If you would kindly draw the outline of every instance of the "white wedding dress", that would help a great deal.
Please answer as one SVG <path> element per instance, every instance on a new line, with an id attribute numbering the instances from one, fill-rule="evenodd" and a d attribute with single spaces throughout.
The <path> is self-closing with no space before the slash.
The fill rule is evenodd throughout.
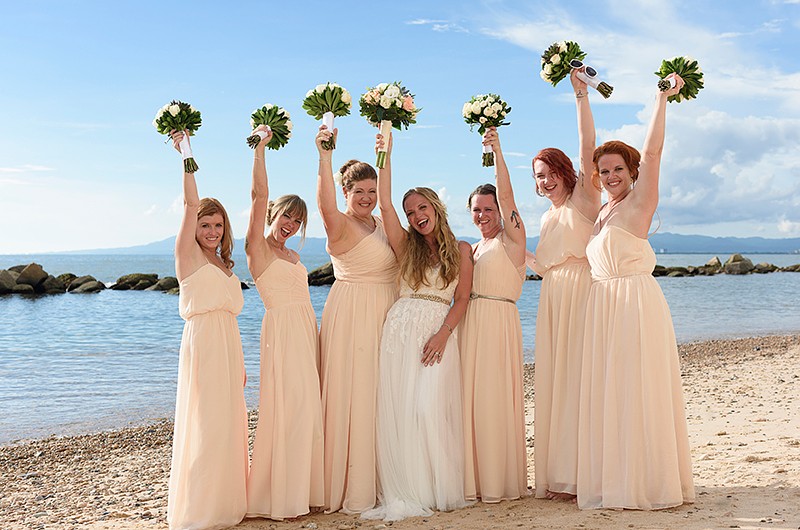
<path id="1" fill-rule="evenodd" d="M 423 346 L 441 327 L 450 307 L 457 281 L 442 289 L 438 267 L 427 272 L 429 286 L 423 285 L 415 292 L 403 281 L 400 290 L 400 297 L 387 314 L 380 347 L 377 416 L 377 443 L 379 490 L 379 506 L 362 514 L 363 518 L 393 521 L 408 517 L 431 515 L 434 510 L 447 511 L 465 506 L 464 491 L 464 458 L 462 416 L 461 373 L 456 331 L 449 337 L 441 362 L 426 367 L 421 362 Z"/>

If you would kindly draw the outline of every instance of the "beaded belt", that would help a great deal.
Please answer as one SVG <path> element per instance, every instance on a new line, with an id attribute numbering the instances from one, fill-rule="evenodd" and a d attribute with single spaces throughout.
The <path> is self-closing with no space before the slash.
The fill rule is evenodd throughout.
<path id="1" fill-rule="evenodd" d="M 441 303 L 449 306 L 451 302 L 442 297 L 434 295 L 417 293 L 412 293 L 407 297 L 414 299 L 421 299 Z"/>
<path id="2" fill-rule="evenodd" d="M 470 300 L 479 299 L 485 299 L 499 301 L 513 304 L 517 303 L 514 300 L 502 297 L 487 295 L 482 295 L 472 292 L 470 295 Z"/>

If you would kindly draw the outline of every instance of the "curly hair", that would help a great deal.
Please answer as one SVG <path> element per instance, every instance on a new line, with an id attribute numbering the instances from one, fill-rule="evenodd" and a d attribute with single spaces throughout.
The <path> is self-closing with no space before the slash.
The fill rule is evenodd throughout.
<path id="1" fill-rule="evenodd" d="M 234 245 L 234 241 L 231 227 L 228 215 L 225 209 L 217 199 L 211 198 L 202 198 L 199 203 L 197 215 L 198 220 L 203 217 L 218 214 L 222 215 L 224 227 L 223 235 L 216 249 L 218 254 L 227 268 L 232 269 L 235 263 L 231 258 Z"/>
<path id="2" fill-rule="evenodd" d="M 267 209 L 266 221 L 268 225 L 272 224 L 274 220 L 285 213 L 292 217 L 301 218 L 301 236 L 300 243 L 302 247 L 305 238 L 308 214 L 306 204 L 304 200 L 298 196 L 293 194 L 287 194 L 279 197 L 273 201 L 269 201 Z"/>
<path id="3" fill-rule="evenodd" d="M 598 162 L 601 157 L 605 155 L 614 154 L 620 155 L 631 174 L 632 181 L 635 183 L 639 175 L 639 169 L 641 158 L 639 151 L 633 147 L 621 141 L 613 140 L 605 143 L 596 148 L 593 154 L 593 164 L 592 183 L 599 191 L 601 188 L 601 182 L 599 176 Z"/>
<path id="4" fill-rule="evenodd" d="M 562 151 L 556 148 L 543 148 L 532 160 L 532 169 L 538 159 L 545 163 L 562 178 L 564 185 L 571 196 L 577 181 L 577 174 L 569 157 Z M 536 181 L 536 193 L 540 196 L 545 196 L 539 189 L 538 181 Z"/>
<path id="5" fill-rule="evenodd" d="M 352 159 L 341 166 L 339 173 L 341 181 L 340 183 L 347 191 L 351 191 L 355 183 L 365 180 L 377 180 L 377 174 L 374 168 L 367 163 Z"/>
<path id="6" fill-rule="evenodd" d="M 426 187 L 415 187 L 405 193 L 402 200 L 404 211 L 406 200 L 413 194 L 419 195 L 428 201 L 433 208 L 437 218 L 434 234 L 440 267 L 440 277 L 445 287 L 457 279 L 460 269 L 460 253 L 457 240 L 450 227 L 447 218 L 446 207 L 434 190 Z M 399 260 L 400 275 L 415 291 L 422 285 L 428 285 L 425 275 L 426 269 L 434 267 L 436 263 L 424 238 L 414 227 L 410 225 L 406 232 L 406 250 Z"/>

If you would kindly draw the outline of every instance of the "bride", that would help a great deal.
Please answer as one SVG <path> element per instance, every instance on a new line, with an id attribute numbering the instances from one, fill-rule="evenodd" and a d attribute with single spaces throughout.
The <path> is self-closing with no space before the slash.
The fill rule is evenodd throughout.
<path id="1" fill-rule="evenodd" d="M 423 187 L 413 188 L 404 195 L 402 203 L 410 228 L 404 229 L 391 202 L 391 135 L 389 135 L 385 168 L 379 171 L 378 200 L 387 236 L 400 266 L 400 298 L 390 309 L 385 322 L 380 348 L 377 417 L 377 444 L 379 488 L 379 506 L 364 513 L 363 518 L 393 521 L 412 516 L 431 515 L 433 509 L 444 511 L 464 507 L 464 459 L 460 375 L 461 371 L 455 329 L 465 313 L 471 288 L 473 269 L 470 244 L 456 240 L 448 224 L 445 207 L 434 191 Z M 384 144 L 384 137 L 378 134 L 376 144 L 380 149 Z"/>

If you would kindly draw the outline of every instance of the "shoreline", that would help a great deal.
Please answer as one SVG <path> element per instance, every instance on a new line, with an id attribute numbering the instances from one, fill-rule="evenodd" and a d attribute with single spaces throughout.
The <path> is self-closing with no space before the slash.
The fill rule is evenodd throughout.
<path id="1" fill-rule="evenodd" d="M 391 528 L 510 528 L 617 527 L 746 528 L 800 528 L 800 333 L 733 339 L 717 339 L 679 344 L 697 500 L 695 504 L 654 512 L 597 510 L 581 511 L 569 503 L 528 498 L 492 504 L 479 503 L 462 510 L 392 523 Z M 0 528 L 166 528 L 166 505 L 172 431 L 172 420 L 162 419 L 148 424 L 89 434 L 26 440 L 0 446 Z M 251 529 L 309 528 L 383 528 L 380 523 L 338 513 L 308 515 L 290 523 L 249 518 L 235 528 Z M 529 460 L 529 485 L 533 486 L 533 365 L 525 364 L 524 378 Z M 251 443 L 257 413 L 250 412 Z"/>

